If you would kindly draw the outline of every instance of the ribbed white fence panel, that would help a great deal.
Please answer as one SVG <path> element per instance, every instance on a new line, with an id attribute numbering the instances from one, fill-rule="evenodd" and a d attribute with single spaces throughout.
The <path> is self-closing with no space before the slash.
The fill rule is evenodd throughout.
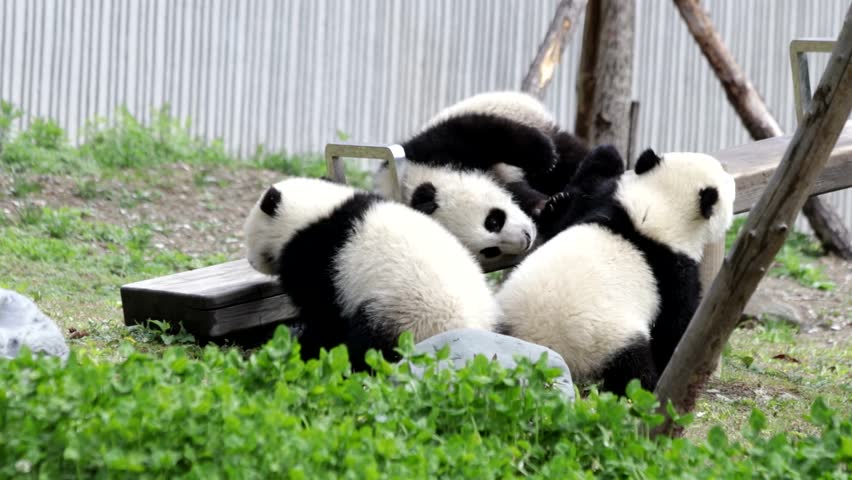
<path id="1" fill-rule="evenodd" d="M 318 152 L 341 131 L 361 142 L 389 142 L 405 138 L 442 106 L 479 91 L 517 88 L 541 40 L 558 0 L 11 0 L 0 0 L 0 98 L 12 101 L 27 113 L 21 125 L 35 116 L 55 117 L 77 140 L 86 119 L 110 115 L 120 104 L 147 121 L 151 108 L 170 103 L 173 114 L 193 119 L 192 131 L 207 138 L 222 138 L 229 149 L 247 157 L 259 146 L 296 153 Z M 640 102 L 637 146 L 668 150 L 713 151 L 750 140 L 670 0 L 638 0 L 633 94 Z M 788 47 L 790 39 L 808 36 L 834 37 L 840 29 L 849 0 L 704 0 L 718 30 L 785 130 L 795 129 Z M 545 99 L 565 126 L 572 127 L 576 108 L 575 81 L 583 28 L 580 22 Z M 852 190 L 828 195 L 852 226 Z M 815 81 L 824 67 L 828 55 L 813 55 L 812 71 Z"/>

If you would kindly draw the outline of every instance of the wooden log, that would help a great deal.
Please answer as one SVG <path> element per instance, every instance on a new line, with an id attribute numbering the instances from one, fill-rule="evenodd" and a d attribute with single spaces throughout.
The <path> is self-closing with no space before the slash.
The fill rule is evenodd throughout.
<path id="1" fill-rule="evenodd" d="M 615 146 L 623 158 L 627 159 L 630 137 L 630 115 L 632 83 L 632 71 L 634 40 L 635 0 L 600 0 L 600 27 L 593 80 L 595 84 L 591 112 L 588 139 L 590 145 L 611 144 Z"/>
<path id="2" fill-rule="evenodd" d="M 752 137 L 757 140 L 782 135 L 783 131 L 754 87 L 742 71 L 716 31 L 707 13 L 699 4 L 697 0 L 673 0 L 677 7 L 689 30 L 723 86 L 728 99 Z M 850 234 L 831 207 L 823 200 L 813 196 L 807 203 L 804 213 L 816 235 L 826 250 L 842 254 L 848 251 L 852 252 Z"/>
<path id="3" fill-rule="evenodd" d="M 521 83 L 521 90 L 542 99 L 545 90 L 551 81 L 555 71 L 561 60 L 562 54 L 570 38 L 575 23 L 586 4 L 588 0 L 562 0 L 558 5 L 545 37 L 539 47 L 536 55 Z"/>
<path id="4" fill-rule="evenodd" d="M 660 412 L 667 416 L 666 404 L 670 400 L 679 412 L 692 411 L 698 394 L 716 366 L 722 350 L 738 321 L 747 302 L 778 252 L 808 195 L 810 187 L 822 171 L 852 109 L 852 7 L 850 7 L 834 50 L 807 113 L 797 129 L 780 163 L 760 199 L 751 212 L 730 254 L 698 309 L 659 382 L 655 392 L 661 402 Z M 672 433 L 676 426 L 668 419 L 654 433 Z"/>
<path id="5" fill-rule="evenodd" d="M 577 107 L 574 130 L 576 135 L 588 143 L 590 138 L 593 104 L 596 83 L 594 75 L 597 62 L 600 28 L 600 14 L 601 0 L 590 0 L 587 6 L 585 15 L 581 54 L 576 81 L 576 87 Z"/>
<path id="6" fill-rule="evenodd" d="M 842 219 L 833 208 L 829 208 L 826 202 L 821 201 L 817 202 L 809 201 L 805 203 L 802 211 L 810 221 L 811 226 L 820 238 L 825 238 L 830 241 L 823 241 L 822 244 L 826 252 L 836 255 L 848 261 L 852 260 L 852 242 L 849 241 L 849 232 L 844 228 L 844 224 Z M 848 241 L 833 241 L 836 239 L 843 239 L 844 237 Z"/>

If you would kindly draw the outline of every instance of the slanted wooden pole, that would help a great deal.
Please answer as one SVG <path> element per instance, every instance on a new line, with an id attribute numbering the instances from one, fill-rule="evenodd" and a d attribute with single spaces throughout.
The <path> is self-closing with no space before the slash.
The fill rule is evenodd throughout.
<path id="1" fill-rule="evenodd" d="M 589 127 L 588 141 L 591 145 L 610 144 L 614 145 L 625 160 L 629 149 L 631 123 L 630 111 L 632 96 L 632 73 L 635 13 L 635 0 L 598 0 L 600 4 L 599 15 L 600 19 L 593 79 L 594 89 L 590 118 L 585 120 Z"/>
<path id="2" fill-rule="evenodd" d="M 852 109 L 852 7 L 850 7 L 828 64 L 806 113 L 792 138 L 783 158 L 758 202 L 751 211 L 739 236 L 704 300 L 700 305 L 666 369 L 660 379 L 655 391 L 661 402 L 661 411 L 665 416 L 668 399 L 681 412 L 692 410 L 698 395 L 717 364 L 721 351 L 738 322 L 744 307 L 781 247 L 798 213 L 806 201 L 810 187 L 824 166 Z M 676 429 L 669 418 L 655 433 L 671 433 Z"/>
<path id="3" fill-rule="evenodd" d="M 708 14 L 699 4 L 697 0 L 673 0 L 693 36 L 722 84 L 728 99 L 752 137 L 756 141 L 784 134 L 779 125 L 754 87 L 742 71 L 714 28 Z M 844 257 L 847 251 L 852 255 L 852 237 L 830 205 L 815 196 L 808 199 L 803 212 L 826 251 L 832 252 Z M 852 260 L 851 256 L 846 259 Z"/>
<path id="4" fill-rule="evenodd" d="M 545 91 L 552 79 L 556 68 L 559 64 L 564 50 L 574 29 L 572 29 L 588 0 L 562 0 L 558 5 L 545 37 L 521 84 L 521 90 L 542 99 Z"/>

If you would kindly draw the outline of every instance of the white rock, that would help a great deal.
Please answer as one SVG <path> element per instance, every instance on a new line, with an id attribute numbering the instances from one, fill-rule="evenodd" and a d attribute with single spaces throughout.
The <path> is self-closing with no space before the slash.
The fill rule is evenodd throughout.
<path id="1" fill-rule="evenodd" d="M 69 350 L 61 331 L 54 321 L 47 316 L 28 298 L 16 292 L 10 290 L 0 289 L 0 358 L 16 358 L 22 346 L 26 345 L 34 353 L 60 357 L 64 360 L 68 357 Z"/>

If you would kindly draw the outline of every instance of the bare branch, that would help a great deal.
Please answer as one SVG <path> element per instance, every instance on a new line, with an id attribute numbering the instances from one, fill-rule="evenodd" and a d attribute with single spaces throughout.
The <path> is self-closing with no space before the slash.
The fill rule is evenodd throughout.
<path id="1" fill-rule="evenodd" d="M 554 74 L 556 68 L 560 63 L 563 52 L 573 30 L 572 28 L 588 0 L 562 0 L 557 7 L 556 12 L 551 22 L 544 40 L 539 47 L 538 51 L 521 84 L 521 90 L 541 99 Z"/>

